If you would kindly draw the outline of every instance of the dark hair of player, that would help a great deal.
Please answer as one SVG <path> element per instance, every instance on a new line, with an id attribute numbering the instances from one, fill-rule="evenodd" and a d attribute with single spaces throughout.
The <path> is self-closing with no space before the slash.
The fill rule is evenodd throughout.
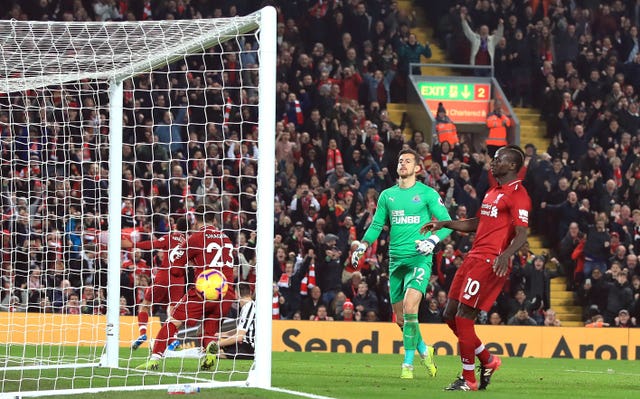
<path id="1" fill-rule="evenodd" d="M 204 205 L 198 205 L 195 210 L 194 213 L 195 218 L 200 221 L 205 221 L 203 222 L 209 223 L 213 222 L 215 219 L 215 214 L 213 209 L 211 206 L 202 204 Z"/>
<path id="2" fill-rule="evenodd" d="M 508 151 L 509 155 L 512 162 L 516 163 L 516 171 L 519 171 L 523 167 L 525 158 L 525 154 L 523 150 L 519 146 L 515 145 L 508 145 L 503 148 Z"/>
<path id="3" fill-rule="evenodd" d="M 189 225 L 188 220 L 186 217 L 182 216 L 176 219 L 176 230 L 182 233 L 186 233 L 189 229 Z"/>
<path id="4" fill-rule="evenodd" d="M 251 296 L 252 296 L 251 290 L 251 286 L 249 283 L 245 282 L 239 282 L 238 285 L 238 292 L 240 297 Z"/>
<path id="5" fill-rule="evenodd" d="M 412 154 L 417 162 L 420 158 L 418 154 L 415 150 L 408 148 L 410 149 L 405 149 L 401 151 L 400 152 L 398 156 L 399 157 L 404 154 Z"/>

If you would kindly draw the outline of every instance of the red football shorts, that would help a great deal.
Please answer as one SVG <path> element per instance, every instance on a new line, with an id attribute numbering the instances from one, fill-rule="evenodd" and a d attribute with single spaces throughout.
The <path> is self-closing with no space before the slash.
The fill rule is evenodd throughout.
<path id="1" fill-rule="evenodd" d="M 480 257 L 476 255 L 474 256 L 467 256 L 460 267 L 457 271 L 452 282 L 449 293 L 450 298 L 457 300 L 473 308 L 489 311 L 502 290 L 508 275 L 499 278 L 492 269 L 495 257 Z"/>
<path id="2" fill-rule="evenodd" d="M 174 304 L 180 300 L 185 293 L 185 277 L 183 276 L 177 277 L 159 273 L 155 278 L 152 286 L 145 289 L 144 295 L 144 299 L 154 304 L 167 305 Z"/>
<path id="3" fill-rule="evenodd" d="M 171 317 L 176 320 L 184 322 L 189 327 L 193 326 L 203 321 L 213 320 L 217 321 L 228 314 L 235 299 L 235 294 L 233 290 L 229 289 L 221 301 L 206 301 L 200 298 L 193 286 L 187 292 L 178 302 L 172 311 Z"/>

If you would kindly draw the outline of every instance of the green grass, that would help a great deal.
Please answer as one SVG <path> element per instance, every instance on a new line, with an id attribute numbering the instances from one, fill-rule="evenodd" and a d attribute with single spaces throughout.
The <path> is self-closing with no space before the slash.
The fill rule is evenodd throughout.
<path id="1" fill-rule="evenodd" d="M 475 393 L 443 392 L 442 388 L 452 382 L 461 369 L 459 357 L 447 356 L 437 356 L 439 371 L 437 378 L 427 378 L 425 372 L 417 367 L 415 380 L 399 380 L 399 367 L 402 359 L 400 355 L 317 353 L 273 353 L 272 386 L 279 388 L 335 398 L 354 399 L 422 398 L 459 397 L 463 395 L 481 395 L 487 398 L 512 398 L 518 396 L 529 398 L 636 398 L 638 394 L 638 382 L 640 378 L 640 361 L 513 358 L 504 357 L 502 367 L 495 375 L 487 391 Z M 201 397 L 256 399 L 261 398 L 294 398 L 298 396 L 283 393 L 256 389 L 242 389 L 223 388 L 202 390 Z M 138 399 L 168 397 L 165 391 L 115 392 L 72 396 L 78 399 L 92 398 L 107 399 L 123 398 Z M 150 375 L 143 377 L 135 371 L 125 378 L 125 369 L 120 377 L 110 375 L 113 385 L 140 383 L 144 377 L 144 384 L 164 383 L 176 383 L 177 377 Z M 184 370 L 193 369 L 191 375 L 200 378 L 212 378 L 212 373 L 196 373 L 197 361 L 193 359 L 166 359 L 165 371 L 177 371 L 181 366 Z M 220 360 L 221 371 L 215 375 L 216 380 L 244 379 L 250 363 L 246 362 L 237 363 L 242 373 L 232 373 L 230 369 L 232 362 L 228 360 Z M 28 380 L 35 376 L 47 382 L 40 389 L 54 387 L 55 371 L 34 371 L 33 375 L 23 371 L 23 386 L 35 386 L 35 380 Z M 94 369 L 100 376 L 80 378 L 75 386 L 82 386 L 91 382 L 94 386 L 106 383 L 105 375 L 114 370 Z M 60 389 L 69 385 L 71 380 L 64 378 L 64 374 L 72 371 L 58 371 L 56 387 Z M 9 379 L 15 379 L 16 375 L 0 373 L 6 393 Z M 141 357 L 131 362 L 132 367 L 142 361 Z"/>

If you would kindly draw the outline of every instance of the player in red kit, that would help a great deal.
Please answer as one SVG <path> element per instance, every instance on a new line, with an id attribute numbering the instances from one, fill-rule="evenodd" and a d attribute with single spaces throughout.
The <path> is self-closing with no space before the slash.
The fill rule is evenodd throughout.
<path id="1" fill-rule="evenodd" d="M 444 227 L 463 232 L 476 231 L 476 238 L 471 249 L 456 274 L 450 288 L 450 296 L 443 315 L 447 324 L 458 338 L 460 354 L 463 368 L 462 375 L 444 390 L 472 390 L 485 389 L 489 383 L 491 376 L 502 364 L 499 357 L 488 352 L 476 334 L 474 326 L 474 321 L 481 310 L 488 311 L 496 300 L 511 270 L 510 258 L 527 241 L 528 218 L 531 207 L 531 200 L 518 175 L 524 163 L 525 154 L 518 146 L 508 145 L 499 149 L 492 160 L 489 169 L 498 184 L 490 188 L 484 196 L 478 217 L 463 220 L 447 221 L 435 221 L 427 223 L 420 229 L 423 234 L 437 230 Z M 475 355 L 480 359 L 480 385 L 475 378 Z"/>
<path id="2" fill-rule="evenodd" d="M 174 307 L 156 337 L 150 359 L 138 367 L 139 369 L 154 370 L 158 369 L 160 362 L 166 349 L 169 338 L 174 336 L 178 329 L 184 324 L 189 328 L 202 321 L 202 344 L 205 349 L 205 356 L 201 359 L 200 366 L 201 370 L 208 370 L 214 367 L 218 349 L 214 336 L 218 332 L 220 319 L 228 313 L 235 298 L 235 291 L 233 287 L 233 245 L 229 238 L 221 231 L 214 227 L 215 215 L 211 208 L 201 205 L 194 211 L 195 221 L 194 228 L 184 247 L 189 263 L 196 277 L 205 269 L 216 269 L 222 272 L 230 285 L 224 297 L 220 300 L 215 301 L 203 300 L 192 285 Z"/>
<path id="3" fill-rule="evenodd" d="M 184 246 L 186 242 L 186 233 L 189 228 L 186 217 L 179 217 L 176 222 L 176 230 L 167 235 L 155 240 L 142 241 L 134 243 L 129 240 L 123 240 L 122 249 L 133 248 L 144 250 L 164 250 L 162 262 L 153 279 L 153 284 L 145 289 L 143 302 L 139 306 L 138 313 L 139 337 L 133 342 L 131 347 L 134 351 L 147 340 L 147 325 L 152 306 L 156 304 L 169 307 L 166 314 L 170 314 L 170 307 L 175 305 L 185 293 L 187 256 Z"/>

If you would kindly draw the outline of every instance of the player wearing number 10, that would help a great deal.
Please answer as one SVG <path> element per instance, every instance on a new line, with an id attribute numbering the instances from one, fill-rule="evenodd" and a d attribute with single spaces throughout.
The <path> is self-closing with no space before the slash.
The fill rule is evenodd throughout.
<path id="1" fill-rule="evenodd" d="M 233 301 L 236 297 L 234 288 L 232 283 L 223 298 L 217 301 L 206 300 L 199 295 L 195 287 L 191 286 L 176 305 L 156 336 L 151 357 L 147 362 L 138 367 L 141 369 L 152 370 L 158 369 L 162 357 L 167 347 L 167 342 L 184 323 L 190 328 L 202 320 L 202 345 L 205 350 L 205 354 L 201 361 L 200 366 L 201 370 L 208 370 L 214 367 L 217 356 L 218 347 L 214 340 L 214 336 L 218 333 L 220 319 L 230 311 Z M 194 232 L 190 235 L 185 245 L 189 265 L 193 268 L 194 276 L 198 276 L 204 269 L 216 269 L 223 273 L 228 282 L 234 282 L 233 269 L 233 245 L 229 238 L 221 231 L 214 227 L 215 215 L 210 207 L 199 205 L 194 212 L 195 220 Z"/>
<path id="2" fill-rule="evenodd" d="M 390 297 L 397 324 L 402 328 L 405 356 L 402 368 L 401 378 L 413 378 L 413 360 L 417 349 L 430 377 L 435 376 L 437 369 L 433 361 L 434 349 L 426 346 L 422 339 L 417 316 L 419 305 L 429 283 L 432 265 L 431 253 L 438 242 L 450 234 L 451 230 L 444 229 L 424 240 L 420 240 L 420 226 L 434 218 L 438 220 L 452 220 L 438 192 L 422 183 L 416 181 L 416 174 L 421 169 L 416 151 L 408 149 L 400 152 L 397 169 L 399 177 L 398 184 L 385 190 L 380 194 L 376 211 L 371 224 L 352 257 L 352 264 L 357 268 L 358 261 L 369 245 L 376 240 L 385 224 L 390 225 L 389 254 Z"/>
<path id="3" fill-rule="evenodd" d="M 461 376 L 445 389 L 450 390 L 469 390 L 486 389 L 492 375 L 501 365 L 500 357 L 489 353 L 475 333 L 474 322 L 480 310 L 488 311 L 500 293 L 510 271 L 510 258 L 526 241 L 531 200 L 518 175 L 524 163 L 524 152 L 514 144 L 499 148 L 490 164 L 491 172 L 497 183 L 488 190 L 482 201 L 479 217 L 464 220 L 428 222 L 421 228 L 422 233 L 432 233 L 443 227 L 466 232 L 476 231 L 476 237 L 472 248 L 456 273 L 450 288 L 449 300 L 444 311 L 445 321 L 458 338 L 460 355 L 463 369 Z M 480 384 L 477 383 L 475 375 L 475 355 L 480 359 Z"/>

